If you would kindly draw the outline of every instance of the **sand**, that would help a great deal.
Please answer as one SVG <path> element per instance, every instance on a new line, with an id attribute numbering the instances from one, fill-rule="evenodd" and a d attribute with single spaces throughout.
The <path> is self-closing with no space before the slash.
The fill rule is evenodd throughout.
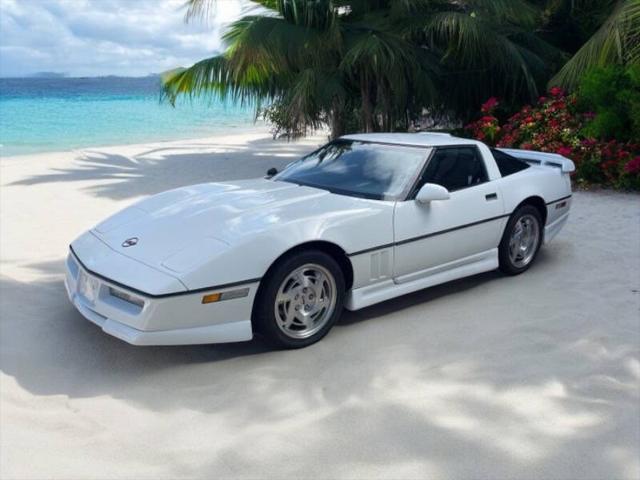
<path id="1" fill-rule="evenodd" d="M 4 478 L 368 478 L 640 478 L 640 196 L 607 192 L 575 194 L 572 218 L 560 236 L 543 249 L 533 269 L 514 279 L 492 272 L 409 295 L 359 312 L 348 313 L 321 343 L 300 351 L 270 351 L 263 342 L 187 347 L 133 347 L 107 335 L 79 315 L 68 302 L 63 288 L 63 262 L 70 240 L 103 217 L 147 195 L 191 183 L 261 176 L 271 166 L 280 167 L 323 141 L 317 137 L 299 143 L 273 142 L 263 130 L 254 134 L 4 158 L 0 160 L 0 307 L 0 476 Z"/>

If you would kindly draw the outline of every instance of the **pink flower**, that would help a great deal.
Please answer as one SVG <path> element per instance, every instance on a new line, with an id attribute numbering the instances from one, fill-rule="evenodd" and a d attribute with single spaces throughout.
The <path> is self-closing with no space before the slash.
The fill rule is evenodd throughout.
<path id="1" fill-rule="evenodd" d="M 558 148 L 556 152 L 557 153 L 560 155 L 565 156 L 565 157 L 571 155 L 572 151 L 573 150 L 569 147 L 565 146 Z"/>
<path id="2" fill-rule="evenodd" d="M 638 156 L 631 160 L 625 165 L 624 170 L 626 173 L 633 174 L 640 174 L 640 156 Z"/>
<path id="3" fill-rule="evenodd" d="M 554 97 L 559 97 L 564 95 L 564 91 L 562 88 L 558 87 L 552 87 L 549 91 L 550 94 Z"/>
<path id="4" fill-rule="evenodd" d="M 489 113 L 498 106 L 499 102 L 497 98 L 495 97 L 490 97 L 481 107 L 481 111 L 484 113 Z"/>

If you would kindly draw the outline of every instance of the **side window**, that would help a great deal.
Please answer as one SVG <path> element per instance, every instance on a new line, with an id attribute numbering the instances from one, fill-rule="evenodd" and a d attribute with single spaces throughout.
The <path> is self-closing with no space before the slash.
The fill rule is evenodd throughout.
<path id="1" fill-rule="evenodd" d="M 503 152 L 496 149 L 490 149 L 493 155 L 500 172 L 503 177 L 516 173 L 525 169 L 529 168 L 529 164 Z"/>
<path id="2" fill-rule="evenodd" d="M 451 191 L 459 190 L 486 182 L 488 179 L 483 160 L 478 150 L 474 147 L 458 147 L 454 148 L 441 148 L 436 151 L 428 164 L 422 179 L 421 184 L 428 183 L 434 183 L 442 186 Z"/>

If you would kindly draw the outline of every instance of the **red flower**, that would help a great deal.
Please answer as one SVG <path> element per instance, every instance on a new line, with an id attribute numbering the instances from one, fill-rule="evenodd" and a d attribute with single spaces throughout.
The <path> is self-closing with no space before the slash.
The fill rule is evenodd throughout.
<path id="1" fill-rule="evenodd" d="M 633 174 L 640 174 L 640 156 L 638 156 L 631 160 L 625 165 L 624 170 L 626 173 Z"/>
<path id="2" fill-rule="evenodd" d="M 497 99 L 492 97 L 483 104 L 481 117 L 466 127 L 475 139 L 483 140 L 492 145 L 507 147 L 538 150 L 570 157 L 577 164 L 576 178 L 581 181 L 623 188 L 640 188 L 640 144 L 624 143 L 615 140 L 605 141 L 584 137 L 584 124 L 595 116 L 592 112 L 582 113 L 577 111 L 577 95 L 569 95 L 558 86 L 549 90 L 549 95 L 540 97 L 534 105 L 524 106 L 519 112 L 515 113 L 503 124 L 494 114 L 495 110 L 499 103 Z"/>
<path id="3" fill-rule="evenodd" d="M 484 113 L 489 113 L 498 106 L 499 102 L 497 98 L 495 97 L 490 97 L 481 107 L 481 111 Z"/>
<path id="4" fill-rule="evenodd" d="M 564 95 L 564 91 L 562 88 L 558 87 L 554 87 L 550 89 L 549 92 L 553 97 L 559 97 Z"/>
<path id="5" fill-rule="evenodd" d="M 558 148 L 556 152 L 557 153 L 560 155 L 567 157 L 567 156 L 571 155 L 572 151 L 573 151 L 571 147 L 564 146 L 559 148 Z"/>

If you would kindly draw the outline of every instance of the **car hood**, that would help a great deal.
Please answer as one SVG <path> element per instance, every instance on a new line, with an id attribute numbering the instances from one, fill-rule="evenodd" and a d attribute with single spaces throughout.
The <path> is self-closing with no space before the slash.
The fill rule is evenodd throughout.
<path id="1" fill-rule="evenodd" d="M 328 195 L 339 197 L 326 191 L 284 182 L 258 179 L 219 183 L 200 184 L 169 191 L 148 198 L 115 214 L 99 224 L 92 230 L 93 234 L 115 251 L 155 268 L 177 272 L 186 271 L 196 266 L 204 251 L 211 255 L 229 248 L 242 237 L 275 226 L 282 220 L 281 213 L 286 209 L 286 221 L 292 221 L 291 215 L 304 215 L 305 208 L 295 208 L 299 204 L 311 205 Z M 331 208 L 340 208 L 340 202 L 333 201 Z M 349 197 L 342 197 L 347 204 Z"/>

